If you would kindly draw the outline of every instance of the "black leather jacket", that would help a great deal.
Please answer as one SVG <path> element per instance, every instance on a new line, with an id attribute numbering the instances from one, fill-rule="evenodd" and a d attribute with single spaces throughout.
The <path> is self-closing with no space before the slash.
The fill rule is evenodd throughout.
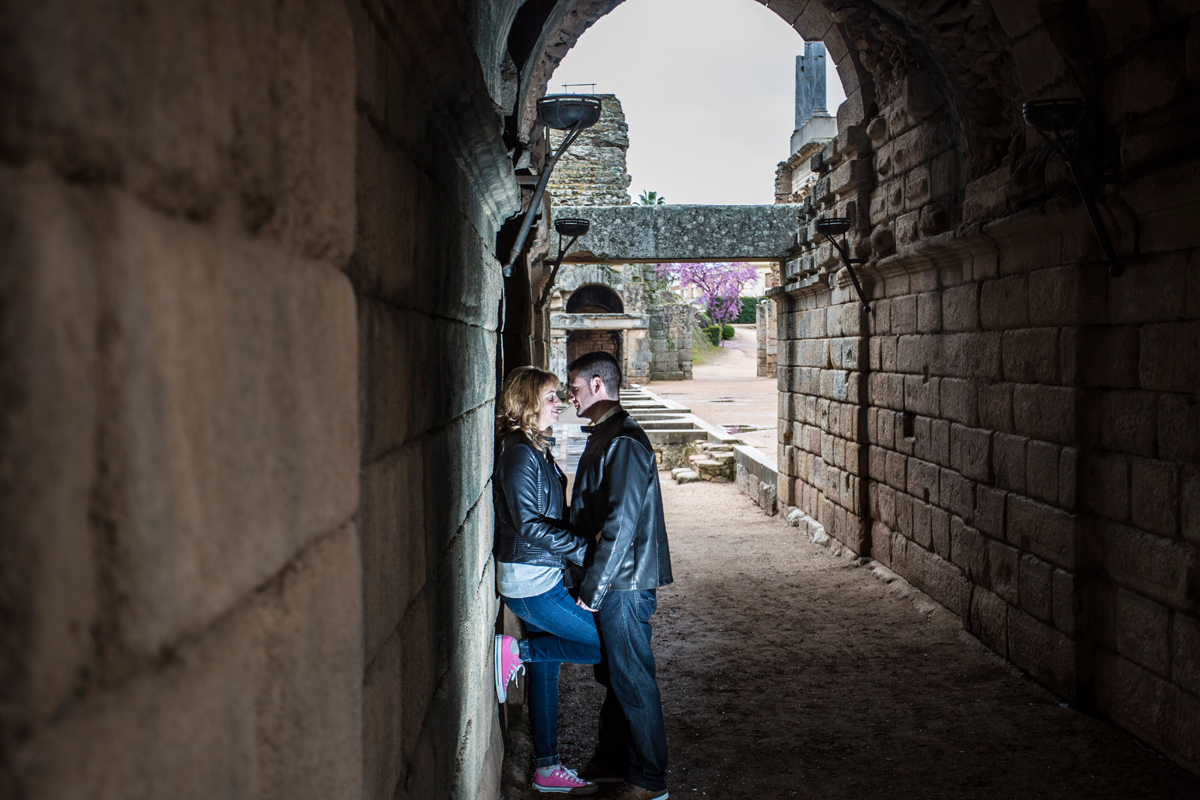
<path id="1" fill-rule="evenodd" d="M 655 453 L 644 431 L 623 409 L 619 409 L 599 425 L 584 427 L 590 436 L 576 474 L 571 506 L 571 522 L 589 543 L 585 571 L 580 585 L 579 599 L 595 610 L 600 608 L 608 591 L 656 588 L 673 582 Z"/>
<path id="2" fill-rule="evenodd" d="M 586 542 L 572 531 L 565 519 L 565 496 L 566 478 L 555 462 L 549 449 L 538 451 L 524 434 L 512 431 L 502 442 L 493 478 L 493 492 L 495 508 L 495 534 L 493 552 L 496 561 L 564 568 L 568 562 L 583 564 Z"/>

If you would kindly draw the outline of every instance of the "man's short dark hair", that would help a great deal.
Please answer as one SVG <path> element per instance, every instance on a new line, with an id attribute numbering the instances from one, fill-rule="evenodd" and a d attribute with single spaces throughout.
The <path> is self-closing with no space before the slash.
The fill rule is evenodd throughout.
<path id="1" fill-rule="evenodd" d="M 589 383 L 592 377 L 599 377 L 609 397 L 613 399 L 618 399 L 622 378 L 621 368 L 614 356 L 607 352 L 601 351 L 594 351 L 578 357 L 568 365 L 568 376 L 572 373 L 578 372 Z"/>

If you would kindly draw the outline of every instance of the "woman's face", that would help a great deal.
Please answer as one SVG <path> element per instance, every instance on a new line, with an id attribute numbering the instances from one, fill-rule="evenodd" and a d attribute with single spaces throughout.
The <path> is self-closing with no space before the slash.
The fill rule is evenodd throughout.
<path id="1" fill-rule="evenodd" d="M 549 428 L 557 422 L 559 418 L 558 406 L 559 402 L 555 388 L 547 388 L 542 396 L 538 420 L 538 430 L 543 431 Z"/>

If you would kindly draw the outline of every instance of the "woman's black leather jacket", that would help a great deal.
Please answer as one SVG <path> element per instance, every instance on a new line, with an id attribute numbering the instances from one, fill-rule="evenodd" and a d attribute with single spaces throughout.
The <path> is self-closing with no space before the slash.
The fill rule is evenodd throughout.
<path id="1" fill-rule="evenodd" d="M 493 553 L 496 561 L 565 568 L 567 561 L 582 565 L 586 550 L 585 540 L 574 533 L 566 519 L 565 497 L 566 479 L 549 451 L 538 451 L 522 433 L 512 432 L 503 439 L 494 474 L 495 534 Z"/>

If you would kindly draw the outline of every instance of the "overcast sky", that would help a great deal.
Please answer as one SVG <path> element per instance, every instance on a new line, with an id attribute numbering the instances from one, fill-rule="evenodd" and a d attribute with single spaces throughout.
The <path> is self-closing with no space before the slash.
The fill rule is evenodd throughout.
<path id="1" fill-rule="evenodd" d="M 628 191 L 635 201 L 643 190 L 656 190 L 670 203 L 721 204 L 757 204 L 774 202 L 774 175 L 777 162 L 787 159 L 794 122 L 794 58 L 803 52 L 804 40 L 779 17 L 754 0 L 627 0 L 584 32 L 551 79 L 548 92 L 557 94 L 565 83 L 596 83 L 596 92 L 615 94 L 622 104 L 629 127 L 628 169 L 633 181 Z M 844 95 L 833 62 L 827 59 L 829 113 L 834 114 Z"/>

